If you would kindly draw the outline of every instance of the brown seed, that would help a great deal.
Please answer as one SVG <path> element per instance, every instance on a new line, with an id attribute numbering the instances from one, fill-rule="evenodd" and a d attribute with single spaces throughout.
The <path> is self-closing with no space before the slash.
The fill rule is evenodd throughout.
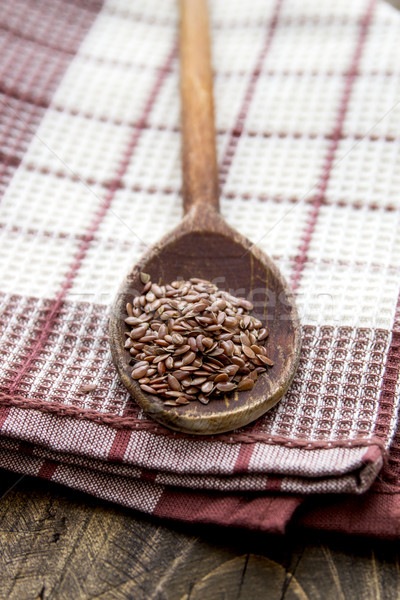
<path id="1" fill-rule="evenodd" d="M 226 314 L 224 312 L 220 312 L 217 317 L 217 322 L 218 324 L 222 324 L 224 321 L 226 317 Z"/>
<path id="2" fill-rule="evenodd" d="M 253 304 L 249 301 L 245 299 L 239 299 L 240 301 L 240 306 L 246 310 L 249 311 L 253 310 Z"/>
<path id="3" fill-rule="evenodd" d="M 78 390 L 79 393 L 87 393 L 94 390 L 98 387 L 96 384 L 83 384 L 85 385 L 81 385 Z"/>
<path id="4" fill-rule="evenodd" d="M 202 342 L 204 347 L 209 348 L 211 348 L 212 347 L 214 342 L 213 341 L 211 338 L 207 337 L 203 337 Z"/>
<path id="5" fill-rule="evenodd" d="M 235 317 L 226 317 L 224 323 L 224 327 L 231 329 L 237 326 L 237 318 Z"/>
<path id="6" fill-rule="evenodd" d="M 253 370 L 253 372 L 252 370 L 248 376 L 250 378 L 255 382 L 257 381 L 258 377 L 258 372 L 255 370 Z"/>
<path id="7" fill-rule="evenodd" d="M 156 284 L 153 283 L 151 287 L 151 289 L 153 293 L 157 298 L 161 298 L 163 295 L 163 291 L 161 287 Z"/>
<path id="8" fill-rule="evenodd" d="M 170 400 L 168 400 L 164 402 L 164 405 L 167 406 L 178 406 L 178 402 L 176 401 Z"/>
<path id="9" fill-rule="evenodd" d="M 180 381 L 188 377 L 188 375 L 187 371 L 177 370 L 173 372 L 173 376 L 179 381 Z"/>
<path id="10" fill-rule="evenodd" d="M 139 339 L 144 336 L 148 327 L 147 323 L 138 327 L 137 327 L 131 331 L 130 336 L 133 339 Z"/>
<path id="11" fill-rule="evenodd" d="M 253 350 L 248 346 L 243 345 L 243 352 L 247 357 L 252 359 L 256 356 Z"/>
<path id="12" fill-rule="evenodd" d="M 193 337 L 189 337 L 188 340 L 188 344 L 193 352 L 197 352 L 197 348 L 196 339 Z"/>
<path id="13" fill-rule="evenodd" d="M 160 299 L 156 299 L 150 306 L 150 310 L 153 311 L 154 311 L 158 310 L 161 306 L 161 301 Z"/>
<path id="14" fill-rule="evenodd" d="M 242 332 L 240 335 L 240 341 L 242 344 L 243 345 L 247 346 L 251 346 L 251 343 L 249 338 L 246 334 Z"/>
<path id="15" fill-rule="evenodd" d="M 178 333 L 173 333 L 171 337 L 172 337 L 172 343 L 173 343 L 178 346 L 181 346 L 184 342 L 184 340 L 183 336 Z"/>
<path id="16" fill-rule="evenodd" d="M 217 324 L 213 325 L 211 325 L 207 326 L 207 332 L 209 332 L 220 331 L 221 327 L 221 325 Z"/>
<path id="17" fill-rule="evenodd" d="M 203 376 L 201 377 L 195 377 L 191 382 L 193 386 L 199 386 L 203 384 L 206 380 L 207 378 Z M 197 372 L 196 373 L 197 375 Z"/>
<path id="18" fill-rule="evenodd" d="M 189 376 L 189 373 L 186 373 L 187 378 L 182 380 L 181 382 L 182 386 L 186 388 L 191 386 L 192 384 L 192 382 Z"/>
<path id="19" fill-rule="evenodd" d="M 189 400 L 184 396 L 182 395 L 176 399 L 176 404 L 179 405 L 184 405 L 189 404 Z"/>
<path id="20" fill-rule="evenodd" d="M 262 350 L 261 349 L 258 345 L 254 344 L 251 347 L 251 348 L 255 354 L 262 354 Z"/>
<path id="21" fill-rule="evenodd" d="M 239 367 L 238 365 L 230 365 L 226 367 L 225 366 L 225 371 L 229 376 L 233 376 L 236 375 L 237 371 L 238 371 Z"/>
<path id="22" fill-rule="evenodd" d="M 166 390 L 168 391 L 164 391 L 164 395 L 170 397 L 177 398 L 181 396 L 182 395 L 182 391 L 176 391 Z"/>
<path id="23" fill-rule="evenodd" d="M 181 387 L 179 382 L 177 378 L 171 374 L 168 374 L 167 380 L 169 385 L 172 390 L 179 391 L 181 390 Z"/>
<path id="24" fill-rule="evenodd" d="M 133 344 L 133 347 L 138 350 L 142 350 L 144 348 L 145 344 L 141 342 L 132 340 Z"/>
<path id="25" fill-rule="evenodd" d="M 202 404 L 208 404 L 210 400 L 210 398 L 208 398 L 202 394 L 199 394 L 198 399 Z"/>
<path id="26" fill-rule="evenodd" d="M 131 303 L 127 303 L 126 306 L 126 310 L 127 314 L 131 317 L 134 316 L 133 313 L 133 307 Z"/>
<path id="27" fill-rule="evenodd" d="M 253 389 L 254 385 L 254 381 L 252 379 L 248 378 L 244 378 L 238 383 L 237 388 L 238 391 L 242 391 L 249 390 Z"/>
<path id="28" fill-rule="evenodd" d="M 200 317 L 196 317 L 196 321 L 200 324 L 202 325 L 206 325 L 210 324 L 210 325 L 214 323 L 214 320 L 210 317 L 198 316 Z"/>
<path id="29" fill-rule="evenodd" d="M 154 384 L 157 384 L 162 383 L 166 383 L 166 377 L 164 376 L 157 376 L 152 379 L 152 386 L 154 382 Z"/>
<path id="30" fill-rule="evenodd" d="M 222 383 L 218 383 L 216 387 L 221 391 L 223 392 L 227 392 L 231 391 L 237 387 L 236 384 L 235 384 L 231 382 L 220 382 Z"/>
<path id="31" fill-rule="evenodd" d="M 243 324 L 245 328 L 248 328 L 251 322 L 251 319 L 249 315 L 245 315 L 247 316 L 244 316 L 243 320 Z"/>
<path id="32" fill-rule="evenodd" d="M 151 281 L 148 281 L 145 285 L 142 291 L 142 294 L 146 294 L 146 292 L 148 292 L 151 288 Z"/>
<path id="33" fill-rule="evenodd" d="M 208 308 L 208 303 L 204 301 L 200 301 L 192 306 L 191 309 L 194 313 L 198 313 L 201 312 L 207 308 Z"/>
<path id="34" fill-rule="evenodd" d="M 188 365 L 193 362 L 196 357 L 196 354 L 193 352 L 192 351 L 188 352 L 183 356 L 182 363 L 184 366 Z"/>
<path id="35" fill-rule="evenodd" d="M 223 333 L 218 335 L 217 339 L 220 340 L 226 341 L 227 340 L 231 340 L 233 336 L 233 333 Z"/>
<path id="36" fill-rule="evenodd" d="M 185 393 L 188 393 L 186 394 L 191 395 L 199 393 L 199 389 L 198 387 L 190 386 L 185 389 Z"/>
<path id="37" fill-rule="evenodd" d="M 269 366 L 273 366 L 274 364 L 274 362 L 267 357 L 261 354 L 259 356 L 258 354 L 258 359 L 262 361 L 265 364 Z"/>
<path id="38" fill-rule="evenodd" d="M 153 364 L 157 364 L 162 361 L 169 357 L 169 354 L 162 354 L 154 358 Z"/>
<path id="39" fill-rule="evenodd" d="M 221 341 L 221 346 L 227 356 L 232 356 L 234 349 L 234 345 L 232 341 L 231 340 L 227 340 L 225 341 Z"/>
<path id="40" fill-rule="evenodd" d="M 211 392 L 213 388 L 213 383 L 210 381 L 206 381 L 201 387 L 201 391 L 205 394 L 207 394 Z"/>
<path id="41" fill-rule="evenodd" d="M 215 383 L 226 382 L 230 379 L 226 373 L 221 373 L 217 375 L 214 380 Z"/>
<path id="42" fill-rule="evenodd" d="M 166 369 L 165 363 L 163 362 L 159 362 L 157 365 L 157 370 L 160 375 L 163 375 L 165 373 Z"/>
<path id="43" fill-rule="evenodd" d="M 141 323 L 141 322 L 138 318 L 133 316 L 130 316 L 124 320 L 126 324 L 131 325 L 136 325 Z"/>
<path id="44" fill-rule="evenodd" d="M 174 351 L 174 355 L 176 356 L 187 353 L 190 349 L 190 346 L 186 344 L 186 345 L 181 346 Z"/>
<path id="45" fill-rule="evenodd" d="M 140 279 L 143 284 L 147 284 L 150 280 L 150 275 L 146 273 L 142 272 L 140 274 Z"/>
<path id="46" fill-rule="evenodd" d="M 267 338 L 269 334 L 267 329 L 263 328 L 259 330 L 258 339 L 260 341 L 261 341 Z"/>
<path id="47" fill-rule="evenodd" d="M 211 364 L 222 368 L 224 365 L 221 361 L 214 357 L 208 357 L 208 360 Z"/>
<path id="48" fill-rule="evenodd" d="M 152 315 L 150 314 L 143 313 L 138 317 L 140 322 L 144 323 L 151 320 L 152 319 Z"/>
<path id="49" fill-rule="evenodd" d="M 148 336 L 146 331 L 146 335 L 140 338 L 140 342 L 142 343 L 146 343 L 154 341 L 157 337 L 157 335 L 153 334 L 149 334 Z"/>
<path id="50" fill-rule="evenodd" d="M 144 367 L 148 368 L 148 362 L 144 360 L 141 360 L 137 362 L 136 361 L 135 368 L 136 369 L 140 367 Z"/>
<path id="51" fill-rule="evenodd" d="M 224 355 L 224 349 L 222 348 L 216 348 L 211 352 L 210 351 L 209 356 L 213 357 L 222 355 L 223 353 Z"/>
<path id="52" fill-rule="evenodd" d="M 244 367 L 245 363 L 245 361 L 243 361 L 243 359 L 237 356 L 232 356 L 231 361 L 240 368 Z"/>
<path id="53" fill-rule="evenodd" d="M 146 376 L 146 375 L 148 371 L 148 365 L 144 366 L 142 366 L 134 369 L 131 374 L 133 379 L 140 379 Z"/>
<path id="54" fill-rule="evenodd" d="M 168 370 L 171 370 L 173 368 L 174 364 L 173 358 L 170 355 L 165 361 L 165 365 Z"/>
<path id="55" fill-rule="evenodd" d="M 152 387 L 148 385 L 144 384 L 141 384 L 140 386 L 143 391 L 150 394 L 157 394 L 156 390 Z"/>
<path id="56" fill-rule="evenodd" d="M 151 381 L 151 387 L 157 391 L 158 393 L 168 390 L 168 384 L 166 383 L 159 383 L 155 384 L 154 381 Z"/>
<path id="57" fill-rule="evenodd" d="M 204 351 L 203 340 L 203 336 L 204 335 L 200 334 L 196 337 L 196 344 L 198 349 L 202 352 Z"/>

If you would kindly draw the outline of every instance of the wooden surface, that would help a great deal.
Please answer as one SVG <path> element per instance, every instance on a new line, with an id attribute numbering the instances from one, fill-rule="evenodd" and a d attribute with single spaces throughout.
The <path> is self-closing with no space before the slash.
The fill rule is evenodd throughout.
<path id="1" fill-rule="evenodd" d="M 399 559 L 400 551 L 395 543 L 340 536 L 297 532 L 281 537 L 213 527 L 191 526 L 162 521 L 76 493 L 63 487 L 26 477 L 19 481 L 20 476 L 0 471 L 0 514 L 0 600 L 82 599 L 125 600 L 224 600 L 307 600 L 392 600 L 400 598 Z"/>

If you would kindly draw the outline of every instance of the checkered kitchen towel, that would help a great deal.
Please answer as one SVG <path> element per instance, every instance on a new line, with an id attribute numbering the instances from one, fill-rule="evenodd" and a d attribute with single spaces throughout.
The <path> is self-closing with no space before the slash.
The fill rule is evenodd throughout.
<path id="1" fill-rule="evenodd" d="M 302 516 L 305 525 L 400 536 L 394 498 L 398 498 L 400 435 L 397 431 L 400 330 L 398 301 L 400 285 L 400 193 L 399 146 L 400 105 L 399 14 L 391 6 L 374 1 L 282 0 L 214 0 L 211 4 L 215 96 L 223 214 L 226 220 L 273 257 L 296 291 L 303 329 L 302 357 L 295 380 L 283 400 L 262 419 L 238 431 L 209 438 L 196 438 L 167 431 L 141 413 L 119 382 L 110 358 L 107 337 L 108 308 L 122 277 L 146 249 L 181 219 L 177 20 L 175 1 L 85 0 L 5 0 L 0 7 L 1 272 L 0 466 L 55 481 L 143 511 L 167 517 L 280 531 L 308 494 L 347 492 L 354 496 Z M 78 388 L 88 382 L 97 386 L 93 392 L 81 395 Z M 386 511 L 385 527 L 377 524 Z"/>

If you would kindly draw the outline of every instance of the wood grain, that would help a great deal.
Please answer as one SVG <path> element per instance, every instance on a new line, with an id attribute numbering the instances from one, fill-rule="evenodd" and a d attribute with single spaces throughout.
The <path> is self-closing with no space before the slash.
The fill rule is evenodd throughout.
<path id="1" fill-rule="evenodd" d="M 393 600 L 399 597 L 400 581 L 398 544 L 297 531 L 282 537 L 271 536 L 232 529 L 200 526 L 196 527 L 153 519 L 56 485 L 25 477 L 0 502 L 0 600 L 88 600 L 96 597 L 105 600 L 220 600 L 224 599 L 267 600 Z M 0 471 L 1 480 L 0 497 L 20 476 Z"/>

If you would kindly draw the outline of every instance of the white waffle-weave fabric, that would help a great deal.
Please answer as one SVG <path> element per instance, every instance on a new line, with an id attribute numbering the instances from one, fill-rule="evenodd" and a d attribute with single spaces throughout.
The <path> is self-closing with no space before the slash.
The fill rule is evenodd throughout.
<path id="1" fill-rule="evenodd" d="M 254 424 L 233 433 L 202 440 L 166 431 L 142 414 L 121 385 L 111 362 L 107 339 L 108 308 L 124 274 L 154 242 L 179 223 L 182 216 L 177 43 L 177 8 L 174 1 L 93 0 L 80 5 L 63 0 L 34 2 L 6 0 L 0 9 L 1 54 L 1 118 L 0 289 L 1 293 L 0 466 L 45 477 L 148 512 L 187 519 L 184 507 L 178 513 L 175 504 L 200 488 L 226 494 L 226 501 L 239 493 L 272 491 L 299 494 L 323 492 L 365 492 L 388 460 L 379 484 L 394 493 L 399 487 L 393 476 L 399 461 L 397 429 L 400 353 L 399 304 L 400 276 L 400 70 L 398 56 L 400 17 L 392 6 L 375 1 L 259 0 L 216 0 L 210 3 L 218 153 L 220 166 L 221 212 L 227 221 L 272 257 L 295 289 L 304 332 L 300 368 L 288 393 L 278 406 Z M 77 390 L 88 382 L 98 387 L 84 396 Z M 164 498 L 175 497 L 174 510 Z"/>

